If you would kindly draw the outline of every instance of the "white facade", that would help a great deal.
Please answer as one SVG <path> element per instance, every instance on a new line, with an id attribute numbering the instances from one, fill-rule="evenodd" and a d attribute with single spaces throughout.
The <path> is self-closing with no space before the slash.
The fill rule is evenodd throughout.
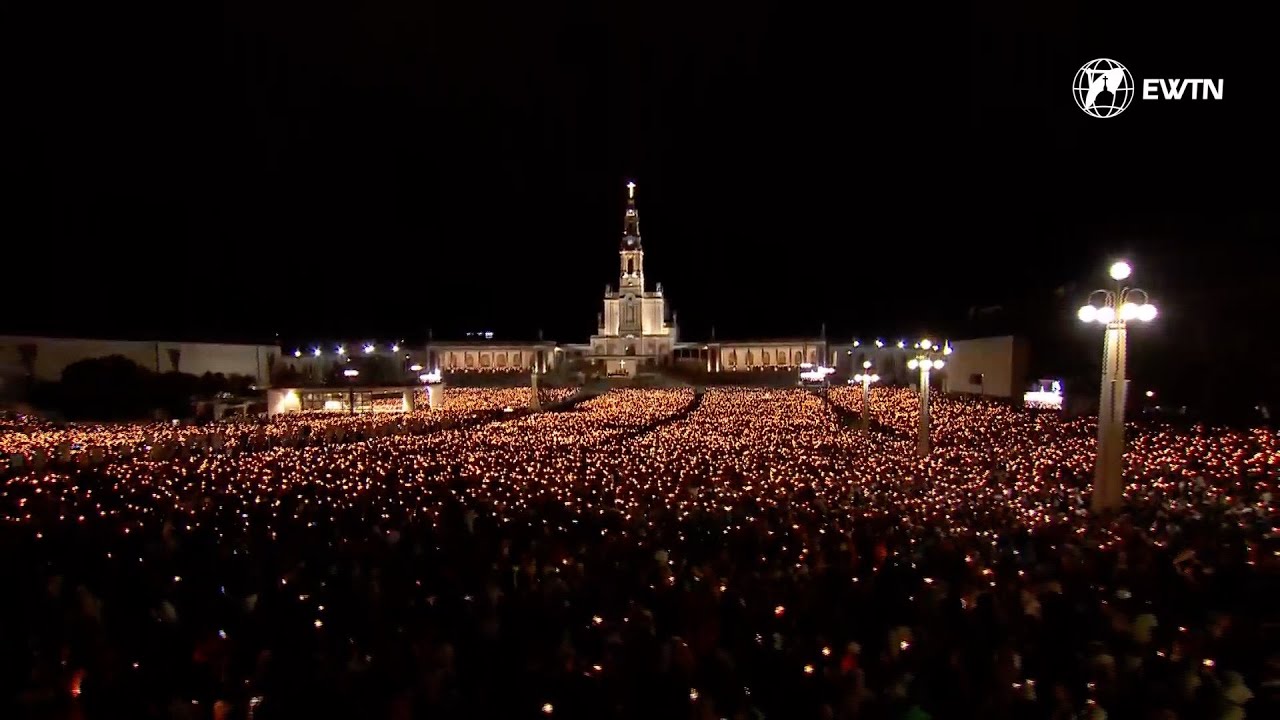
<path id="1" fill-rule="evenodd" d="M 952 341 L 953 353 L 948 360 L 944 382 L 944 391 L 950 393 L 965 393 L 1007 398 L 1020 398 L 1025 388 L 1028 358 L 1025 345 L 1014 335 Z"/>
<path id="2" fill-rule="evenodd" d="M 273 345 L 168 342 L 164 341 L 136 341 L 18 336 L 0 336 L 0 366 L 47 381 L 59 381 L 63 369 L 78 361 L 115 355 L 126 357 L 142 367 L 157 373 L 178 372 L 201 375 L 207 372 L 250 376 L 263 385 L 268 383 L 271 371 L 280 358 L 280 348 Z"/>
<path id="3" fill-rule="evenodd" d="M 603 366 L 608 374 L 633 376 L 645 366 L 665 365 L 670 363 L 677 338 L 677 329 L 674 322 L 667 322 L 665 299 L 660 285 L 653 291 L 647 290 L 644 275 L 644 254 L 634 193 L 635 183 L 629 183 L 627 208 L 624 219 L 624 231 L 619 250 L 619 282 L 617 290 L 607 286 L 604 296 L 603 307 L 596 333 L 590 337 L 589 355 L 593 362 Z"/>
<path id="4" fill-rule="evenodd" d="M 443 372 L 547 372 L 556 366 L 555 343 L 545 341 L 524 343 L 496 342 L 433 342 L 428 346 L 426 367 Z"/>
<path id="5" fill-rule="evenodd" d="M 804 363 L 835 367 L 837 358 L 824 339 L 810 339 L 746 341 L 713 343 L 708 346 L 712 351 L 707 360 L 707 370 L 711 372 L 761 370 L 766 369 L 796 369 Z"/>

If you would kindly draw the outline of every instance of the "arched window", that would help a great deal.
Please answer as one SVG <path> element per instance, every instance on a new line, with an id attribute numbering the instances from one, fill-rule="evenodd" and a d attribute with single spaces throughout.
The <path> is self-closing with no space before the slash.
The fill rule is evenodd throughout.
<path id="1" fill-rule="evenodd" d="M 793 357 L 793 364 L 798 366 L 803 363 L 802 354 L 800 351 L 795 351 Z"/>
<path id="2" fill-rule="evenodd" d="M 634 274 L 634 258 L 628 258 L 627 261 L 627 271 L 626 269 L 627 274 Z"/>

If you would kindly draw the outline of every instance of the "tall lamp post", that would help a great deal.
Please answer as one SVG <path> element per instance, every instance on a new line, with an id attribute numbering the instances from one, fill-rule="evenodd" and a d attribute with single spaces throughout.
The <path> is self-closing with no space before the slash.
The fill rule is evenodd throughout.
<path id="1" fill-rule="evenodd" d="M 870 406 L 869 390 L 871 383 L 877 382 L 880 378 L 878 374 L 871 373 L 870 370 L 872 364 L 869 360 L 863 362 L 864 373 L 855 374 L 853 378 L 854 382 L 861 383 L 863 391 L 862 394 L 862 412 L 860 422 L 860 429 L 865 431 L 869 428 Z"/>
<path id="2" fill-rule="evenodd" d="M 1095 513 L 1120 509 L 1123 497 L 1122 462 L 1124 448 L 1124 416 L 1128 382 L 1126 378 L 1126 326 L 1129 321 L 1151 322 L 1158 315 L 1145 290 L 1122 285 L 1133 271 L 1127 262 L 1119 261 L 1110 266 L 1109 275 L 1115 282 L 1115 289 L 1096 289 L 1089 297 L 1089 302 L 1080 308 L 1077 314 L 1082 322 L 1096 322 L 1105 326 L 1094 484 L 1092 489 L 1091 506 Z"/>
<path id="3" fill-rule="evenodd" d="M 918 369 L 920 373 L 920 383 L 919 390 L 920 404 L 918 441 L 917 450 L 919 455 L 928 456 L 930 449 L 929 426 L 930 422 L 929 407 L 929 376 L 932 369 L 941 370 L 945 365 L 945 361 L 939 356 L 952 354 L 949 343 L 938 349 L 931 340 L 925 339 L 915 345 L 918 354 L 907 362 L 907 367 L 912 370 Z"/>
<path id="4" fill-rule="evenodd" d="M 344 370 L 343 374 L 348 380 L 349 393 L 348 398 L 349 410 L 349 414 L 354 415 L 354 388 L 355 380 L 360 374 L 359 370 L 353 368 L 349 368 Z"/>

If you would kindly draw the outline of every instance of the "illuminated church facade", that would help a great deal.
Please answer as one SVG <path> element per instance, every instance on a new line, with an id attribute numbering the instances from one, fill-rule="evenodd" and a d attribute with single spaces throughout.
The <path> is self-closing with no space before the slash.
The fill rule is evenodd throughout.
<path id="1" fill-rule="evenodd" d="M 669 320 L 661 283 L 650 291 L 646 285 L 644 266 L 644 250 L 639 225 L 639 215 L 635 199 L 635 182 L 629 182 L 623 232 L 619 248 L 619 282 L 616 289 L 611 285 L 606 287 L 603 302 L 603 310 L 599 313 L 596 332 L 590 338 L 587 351 L 594 364 L 603 365 L 608 375 L 631 376 L 645 366 L 667 365 L 673 357 L 678 335 L 674 316 Z"/>
<path id="2" fill-rule="evenodd" d="M 682 341 L 679 336 L 677 317 L 668 305 L 661 282 L 648 286 L 645 271 L 645 254 L 634 182 L 628 182 L 622 232 L 618 247 L 618 283 L 606 286 L 595 330 L 586 343 L 557 343 L 546 341 L 513 344 L 481 339 L 428 343 L 424 365 L 448 372 L 531 370 L 535 372 L 549 371 L 567 360 L 579 360 L 608 376 L 632 377 L 663 366 L 679 365 L 711 372 L 791 370 L 805 363 L 836 365 L 838 351 L 822 337 L 726 341 Z"/>
<path id="3" fill-rule="evenodd" d="M 305 376 L 318 378 L 349 361 L 344 349 L 362 347 L 358 357 L 375 358 L 390 351 L 390 359 L 407 367 L 451 373 L 519 372 L 548 373 L 566 363 L 588 366 L 600 374 L 615 377 L 632 377 L 667 366 L 723 372 L 796 370 L 801 364 L 847 364 L 844 349 L 829 345 L 824 337 L 721 341 L 712 338 L 700 342 L 680 339 L 676 314 L 669 308 L 662 284 L 648 285 L 635 182 L 628 182 L 621 237 L 618 242 L 618 282 L 606 286 L 595 330 L 586 343 L 558 343 L 551 340 L 515 341 L 491 337 L 492 333 L 475 333 L 466 338 L 450 340 L 429 339 L 424 347 L 415 348 L 357 341 L 296 349 L 283 355 L 282 361 Z"/>

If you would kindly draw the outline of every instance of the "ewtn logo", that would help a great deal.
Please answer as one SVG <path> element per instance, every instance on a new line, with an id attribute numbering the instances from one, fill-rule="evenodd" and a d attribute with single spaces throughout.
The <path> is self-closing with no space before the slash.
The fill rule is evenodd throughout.
<path id="1" fill-rule="evenodd" d="M 1098 118 L 1115 117 L 1129 107 L 1136 93 L 1136 84 L 1130 72 L 1123 64 L 1108 58 L 1098 58 L 1087 63 L 1076 73 L 1073 84 L 1073 91 L 1076 103 L 1086 114 Z M 1223 79 L 1159 79 L 1148 78 L 1142 81 L 1142 100 L 1223 99 Z"/>

